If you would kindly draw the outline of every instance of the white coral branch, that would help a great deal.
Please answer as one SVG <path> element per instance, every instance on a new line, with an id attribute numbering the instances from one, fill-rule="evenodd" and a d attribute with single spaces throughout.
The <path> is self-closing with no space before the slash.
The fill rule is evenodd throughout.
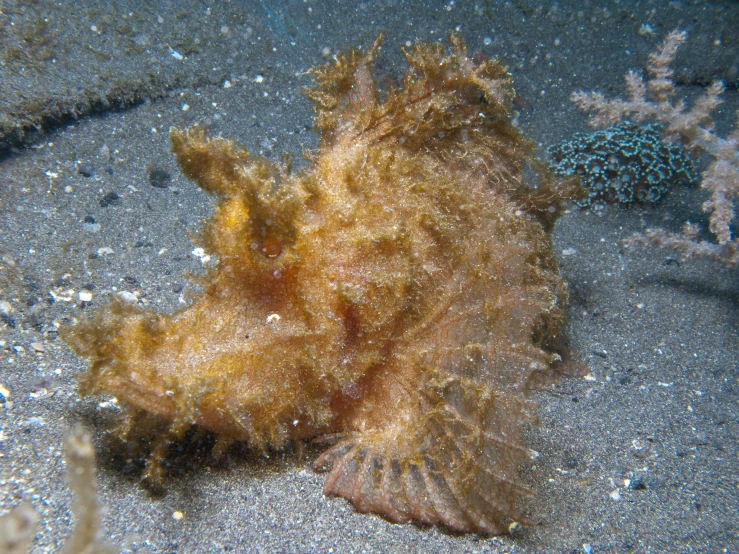
<path id="1" fill-rule="evenodd" d="M 683 100 L 673 101 L 675 90 L 672 65 L 678 48 L 686 39 L 685 31 L 674 30 L 670 33 L 656 51 L 649 56 L 647 67 L 648 79 L 646 83 L 641 75 L 631 70 L 626 76 L 626 89 L 629 100 L 607 99 L 600 93 L 574 92 L 571 98 L 576 105 L 590 114 L 590 124 L 597 127 L 613 125 L 626 117 L 636 121 L 655 120 L 664 125 L 663 139 L 680 143 L 694 154 L 705 152 L 715 159 L 703 173 L 701 187 L 711 193 L 711 197 L 703 205 L 703 210 L 710 213 L 710 230 L 716 237 L 718 245 L 702 241 L 698 243 L 696 227 L 689 224 L 681 235 L 659 230 L 647 230 L 646 234 L 633 236 L 626 244 L 654 245 L 670 248 L 681 253 L 684 259 L 703 258 L 720 261 L 732 266 L 739 266 L 739 239 L 732 236 L 731 225 L 734 215 L 733 197 L 739 196 L 739 111 L 737 115 L 737 126 L 727 138 L 718 137 L 713 131 L 712 113 L 723 101 L 724 84 L 720 81 L 714 82 L 687 112 Z"/>
<path id="2" fill-rule="evenodd" d="M 625 246 L 644 246 L 668 248 L 678 253 L 681 261 L 690 261 L 698 259 L 705 259 L 710 261 L 719 262 L 731 267 L 739 267 L 739 244 L 735 241 L 720 245 L 706 241 L 698 241 L 693 237 L 689 237 L 684 234 L 673 233 L 660 229 L 648 229 L 642 234 L 636 234 L 624 241 Z"/>
<path id="3" fill-rule="evenodd" d="M 673 71 L 671 66 L 676 54 L 678 48 L 684 41 L 686 37 L 686 32 L 676 30 L 671 32 L 655 53 L 650 54 L 647 66 L 647 70 L 651 77 L 648 83 L 648 87 L 655 100 L 659 103 L 668 103 L 670 98 L 674 93 L 674 84 L 672 80 Z"/>
<path id="4" fill-rule="evenodd" d="M 703 211 L 711 213 L 710 220 L 710 228 L 720 244 L 725 244 L 731 241 L 731 234 L 730 223 L 734 216 L 733 203 L 731 197 L 739 194 L 739 168 L 722 159 L 718 159 L 711 164 L 704 174 L 702 187 L 711 192 L 711 199 L 703 203 Z"/>

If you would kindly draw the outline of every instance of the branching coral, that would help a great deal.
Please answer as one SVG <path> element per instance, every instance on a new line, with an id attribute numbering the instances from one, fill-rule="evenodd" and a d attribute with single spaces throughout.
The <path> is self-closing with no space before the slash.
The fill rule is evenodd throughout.
<path id="1" fill-rule="evenodd" d="M 74 511 L 76 520 L 73 532 L 61 550 L 61 554 L 113 554 L 119 551 L 100 538 L 100 519 L 101 513 L 97 498 L 97 488 L 95 470 L 95 452 L 90 435 L 81 425 L 74 427 L 65 439 L 65 456 L 69 485 L 75 494 Z M 0 517 L 0 554 L 21 554 L 26 552 L 35 534 L 39 516 L 29 505 L 23 504 L 16 507 L 9 513 Z"/>
<path id="2" fill-rule="evenodd" d="M 366 53 L 350 51 L 325 68 L 313 70 L 317 85 L 307 93 L 315 103 L 320 145 L 310 167 L 298 173 L 253 156 L 229 140 L 208 138 L 201 127 L 171 131 L 173 149 L 184 173 L 205 190 L 218 196 L 218 204 L 201 237 L 220 262 L 200 300 L 169 317 L 118 301 L 62 332 L 67 343 L 91 364 L 81 383 L 83 393 L 114 393 L 128 408 L 127 437 L 141 436 L 140 418 L 163 422 L 148 469 L 155 478 L 168 444 L 194 425 L 216 432 L 220 447 L 241 439 L 262 450 L 325 434 L 338 434 L 340 441 L 316 461 L 316 467 L 330 469 L 323 492 L 349 498 L 360 511 L 375 511 L 396 522 L 415 520 L 463 531 L 504 532 L 509 520 L 527 521 L 515 502 L 528 490 L 517 480 L 517 467 L 528 459 L 519 428 L 535 419 L 526 391 L 550 380 L 562 369 L 565 284 L 559 274 L 549 232 L 563 202 L 580 194 L 574 182 L 557 182 L 532 155 L 534 148 L 508 120 L 513 91 L 509 74 L 498 61 L 471 61 L 460 38 L 453 34 L 451 54 L 440 44 L 419 44 L 405 53 L 409 64 L 402 87 L 379 94 L 371 70 L 380 39 Z M 537 179 L 525 183 L 525 170 Z"/>
<path id="3" fill-rule="evenodd" d="M 22 504 L 15 507 L 8 513 L 0 517 L 0 554 L 24 554 L 34 537 L 38 522 L 39 517 L 33 508 L 26 504 Z"/>
<path id="4" fill-rule="evenodd" d="M 677 30 L 670 33 L 656 51 L 650 55 L 647 67 L 649 77 L 646 84 L 642 76 L 633 71 L 626 75 L 627 100 L 608 100 L 600 93 L 574 92 L 571 98 L 580 108 L 591 113 L 590 122 L 593 126 L 600 127 L 611 125 L 626 117 L 637 121 L 654 120 L 663 124 L 663 139 L 682 143 L 692 153 L 705 152 L 714 158 L 702 175 L 701 187 L 711 193 L 711 198 L 703 203 L 703 210 L 710 213 L 710 230 L 716 237 L 718 244 L 697 240 L 698 228 L 687 222 L 682 235 L 651 228 L 642 235 L 636 235 L 626 242 L 632 245 L 655 245 L 668 247 L 681 253 L 683 258 L 705 258 L 722 262 L 733 267 L 739 266 L 739 238 L 732 237 L 731 222 L 734 217 L 733 197 L 739 195 L 739 111 L 737 115 L 737 126 L 727 138 L 718 137 L 713 131 L 712 113 L 722 101 L 724 86 L 720 81 L 714 82 L 688 110 L 682 100 L 674 101 L 675 88 L 671 66 L 678 48 L 685 41 L 686 33 Z"/>
<path id="5" fill-rule="evenodd" d="M 119 551 L 100 539 L 100 526 L 101 512 L 97 497 L 97 489 L 95 451 L 91 436 L 82 426 L 78 425 L 73 428 L 65 440 L 65 458 L 67 463 L 69 484 L 75 495 L 74 513 L 76 518 L 76 522 L 74 530 L 62 549 L 61 554 L 113 554 Z"/>

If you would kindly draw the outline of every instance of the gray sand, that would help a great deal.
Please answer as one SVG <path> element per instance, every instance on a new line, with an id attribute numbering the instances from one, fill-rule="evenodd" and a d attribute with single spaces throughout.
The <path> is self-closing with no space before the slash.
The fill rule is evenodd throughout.
<path id="1" fill-rule="evenodd" d="M 311 81 L 305 71 L 349 45 L 366 45 L 383 28 L 388 33 L 378 61 L 378 75 L 397 75 L 404 66 L 397 47 L 415 39 L 440 40 L 458 26 L 471 49 L 501 57 L 509 66 L 525 106 L 519 118 L 521 127 L 544 147 L 588 129 L 586 120 L 567 99 L 573 90 L 586 88 L 621 96 L 624 72 L 643 67 L 648 54 L 673 27 L 690 32 L 676 62 L 680 94 L 693 95 L 714 78 L 731 85 L 717 120 L 722 134 L 735 120 L 739 63 L 739 5 L 735 2 L 603 2 L 596 8 L 569 1 L 538 8 L 538 3 L 394 2 L 361 3 L 356 9 L 324 2 L 223 2 L 207 7 L 199 2 L 120 4 L 114 9 L 93 2 L 56 5 L 39 0 L 29 9 L 10 2 L 0 4 L 0 140 L 0 309 L 0 514 L 26 500 L 42 515 L 32 552 L 54 552 L 72 531 L 71 493 L 66 485 L 62 441 L 71 426 L 80 421 L 95 434 L 106 538 L 128 552 L 642 552 L 735 552 L 739 550 L 739 311 L 739 273 L 713 264 L 679 264 L 671 252 L 622 250 L 619 241 L 650 225 L 678 230 L 686 219 L 706 225 L 700 190 L 682 186 L 657 206 L 584 211 L 573 207 L 557 224 L 554 244 L 571 291 L 569 330 L 573 345 L 592 370 L 589 378 L 565 381 L 560 394 L 536 393 L 542 424 L 527 431 L 527 445 L 539 455 L 522 476 L 535 493 L 525 504 L 537 526 L 519 528 L 512 537 L 458 536 L 433 528 L 391 524 L 376 516 L 356 514 L 348 501 L 321 496 L 323 477 L 309 469 L 317 449 L 304 461 L 287 452 L 268 459 L 238 448 L 220 463 L 187 449 L 174 456 L 165 496 L 151 496 L 139 482 L 141 468 L 124 462 L 105 437 L 119 410 L 110 398 L 79 398 L 74 376 L 86 367 L 57 337 L 56 327 L 105 303 L 109 291 L 133 292 L 144 305 L 171 312 L 198 291 L 186 277 L 203 269 L 190 238 L 210 209 L 211 199 L 180 174 L 169 148 L 168 128 L 206 121 L 214 134 L 232 137 L 251 150 L 273 158 L 315 147 L 311 106 L 299 91 Z M 78 298 L 82 290 L 92 290 L 92 301 L 84 307 Z M 9 50 L 10 43 L 27 48 L 29 55 Z"/>

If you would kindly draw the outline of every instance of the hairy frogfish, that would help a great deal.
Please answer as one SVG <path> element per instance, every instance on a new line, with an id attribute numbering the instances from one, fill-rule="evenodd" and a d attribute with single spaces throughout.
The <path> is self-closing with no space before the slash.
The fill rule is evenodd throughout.
<path id="1" fill-rule="evenodd" d="M 201 295 L 192 304 L 169 316 L 115 298 L 92 316 L 62 330 L 63 339 L 91 365 L 81 378 L 81 394 L 114 394 L 126 409 L 128 437 L 145 432 L 142 419 L 159 422 L 161 431 L 153 440 L 149 471 L 154 474 L 169 444 L 194 427 L 212 432 L 221 447 L 237 440 L 266 451 L 320 436 L 336 440 L 315 462 L 314 468 L 328 471 L 323 493 L 347 498 L 360 512 L 375 512 L 394 522 L 416 521 L 466 532 L 505 533 L 511 521 L 529 522 L 517 500 L 530 492 L 516 473 L 529 457 L 521 437 L 523 425 L 536 421 L 529 390 L 552 381 L 567 363 L 563 338 L 566 286 L 557 268 L 550 233 L 564 202 L 579 195 L 577 183 L 557 180 L 533 154 L 534 146 L 512 123 L 511 103 L 514 93 L 509 73 L 499 61 L 469 56 L 459 35 L 452 34 L 449 45 L 418 43 L 404 52 L 409 66 L 399 84 L 378 89 L 372 71 L 382 36 L 367 50 L 351 50 L 313 72 L 315 86 L 306 92 L 315 105 L 319 146 L 301 171 L 254 156 L 228 139 L 208 137 L 202 126 L 170 131 L 173 150 L 184 174 L 219 201 L 198 240 L 218 258 Z"/>

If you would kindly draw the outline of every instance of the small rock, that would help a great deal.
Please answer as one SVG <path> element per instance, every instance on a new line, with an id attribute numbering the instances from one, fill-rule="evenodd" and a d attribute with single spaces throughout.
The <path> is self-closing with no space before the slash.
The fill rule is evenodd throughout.
<path id="1" fill-rule="evenodd" d="M 99 200 L 99 205 L 104 208 L 112 205 L 116 205 L 120 203 L 121 198 L 117 193 L 113 192 L 109 192 Z"/>
<path id="2" fill-rule="evenodd" d="M 134 294 L 130 292 L 126 291 L 121 291 L 116 294 L 121 298 L 121 299 L 127 302 L 132 303 L 137 303 L 138 301 L 138 297 Z"/>
<path id="3" fill-rule="evenodd" d="M 149 172 L 149 181 L 151 185 L 156 188 L 168 188 L 171 180 L 170 174 L 165 169 L 154 167 Z"/>
<path id="4" fill-rule="evenodd" d="M 89 177 L 93 176 L 94 172 L 92 168 L 89 164 L 83 163 L 82 163 L 77 166 L 77 169 L 78 173 L 85 177 Z"/>
<path id="5" fill-rule="evenodd" d="M 630 489 L 635 491 L 640 490 L 645 490 L 647 487 L 643 480 L 639 477 L 637 477 L 630 481 L 629 486 Z"/>
<path id="6" fill-rule="evenodd" d="M 657 455 L 653 442 L 648 439 L 639 438 L 632 441 L 632 447 L 631 452 L 636 458 L 641 459 L 646 459 L 656 457 Z"/>
<path id="7" fill-rule="evenodd" d="M 83 219 L 82 227 L 89 232 L 96 232 L 100 230 L 101 226 L 99 223 L 97 223 L 93 216 L 89 215 Z"/>
<path id="8" fill-rule="evenodd" d="M 31 345 L 34 351 L 39 352 L 45 352 L 45 348 L 43 344 L 39 342 L 32 342 Z"/>

